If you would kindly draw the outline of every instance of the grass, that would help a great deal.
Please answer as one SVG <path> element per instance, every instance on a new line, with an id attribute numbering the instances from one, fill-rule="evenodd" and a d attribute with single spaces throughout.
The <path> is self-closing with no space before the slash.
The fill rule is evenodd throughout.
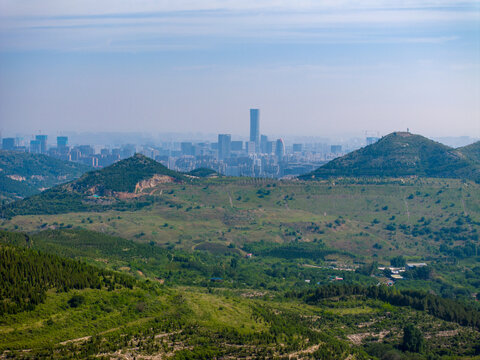
<path id="1" fill-rule="evenodd" d="M 397 255 L 415 256 L 432 253 L 429 247 L 437 245 L 428 239 L 416 240 L 402 232 L 385 230 L 388 224 L 415 226 L 422 217 L 431 221 L 431 229 L 451 224 L 459 217 L 468 214 L 473 221 L 480 222 L 480 207 L 475 199 L 480 195 L 480 185 L 472 183 L 466 184 L 459 180 L 435 179 L 413 180 L 403 186 L 395 183 L 379 184 L 335 184 L 327 182 L 305 184 L 301 182 L 270 182 L 277 185 L 268 187 L 270 195 L 260 198 L 256 195 L 259 185 L 245 180 L 218 180 L 208 180 L 207 186 L 195 184 L 162 184 L 162 195 L 158 195 L 158 202 L 149 207 L 136 211 L 110 211 L 95 213 L 75 213 L 54 215 L 18 216 L 1 224 L 5 229 L 15 230 L 36 231 L 47 228 L 78 227 L 120 236 L 142 242 L 152 241 L 162 245 L 189 250 L 201 242 L 213 240 L 227 244 L 232 243 L 241 248 L 244 243 L 260 241 L 287 242 L 299 237 L 303 241 L 310 241 L 320 237 L 326 244 L 335 248 L 352 251 L 361 256 L 370 257 L 376 254 L 379 258 Z M 307 229 L 310 222 L 318 225 L 320 231 L 314 232 Z M 295 230 L 298 236 L 285 235 L 284 228 Z M 336 226 L 334 221 L 342 217 L 345 221 L 344 225 Z M 182 206 L 181 208 L 165 206 L 166 201 Z M 261 184 L 261 189 L 267 189 L 268 183 Z M 372 248 L 377 242 L 382 248 Z M 230 205 L 229 195 L 232 199 L 233 209 Z"/>

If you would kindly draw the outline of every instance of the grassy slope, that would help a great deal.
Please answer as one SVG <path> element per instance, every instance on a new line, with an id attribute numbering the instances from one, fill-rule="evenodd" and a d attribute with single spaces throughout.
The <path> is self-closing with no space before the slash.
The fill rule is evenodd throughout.
<path id="1" fill-rule="evenodd" d="M 338 351 L 344 354 L 341 358 L 381 339 L 392 347 L 401 342 L 402 329 L 405 323 L 414 322 L 426 336 L 426 348 L 431 352 L 439 354 L 472 355 L 474 345 L 480 341 L 480 334 L 468 328 L 436 319 L 426 314 L 406 308 L 398 308 L 377 301 L 352 299 L 326 301 L 321 305 L 307 305 L 294 300 L 278 300 L 243 297 L 236 293 L 219 289 L 211 293 L 197 288 L 158 289 L 155 296 L 149 291 L 139 289 L 107 291 L 91 289 L 58 294 L 51 292 L 45 304 L 38 306 L 33 312 L 5 316 L 0 327 L 0 350 L 13 350 L 30 349 L 30 355 L 40 352 L 51 354 L 48 349 L 56 348 L 57 355 L 65 350 L 71 357 L 74 351 L 78 351 L 76 358 L 86 358 L 85 349 L 93 348 L 92 353 L 102 352 L 112 355 L 121 348 L 124 354 L 137 355 L 160 354 L 179 355 L 187 349 L 210 349 L 236 357 L 265 354 L 290 355 L 304 351 L 313 351 L 321 347 L 332 350 L 334 343 L 337 353 L 330 358 L 338 358 Z M 83 295 L 86 300 L 80 307 L 73 309 L 65 305 L 73 293 Z M 92 345 L 91 335 L 105 339 L 101 345 Z M 320 336 L 313 340 L 308 341 L 309 336 Z M 363 357 L 359 353 L 351 359 Z M 23 353 L 15 353 L 19 359 Z"/>
<path id="2" fill-rule="evenodd" d="M 459 151 L 421 136 L 400 132 L 387 135 L 374 144 L 370 145 L 331 161 L 309 174 L 301 176 L 302 179 L 323 178 L 343 176 L 366 177 L 374 176 L 381 177 L 424 176 L 428 177 L 461 178 L 480 181 L 480 167 Z"/>
<path id="3" fill-rule="evenodd" d="M 480 140 L 476 142 L 471 144 L 457 149 L 459 151 L 478 164 L 480 164 Z"/>
<path id="4" fill-rule="evenodd" d="M 430 222 L 429 228 L 435 230 L 448 226 L 456 226 L 455 221 L 466 214 L 475 222 L 480 222 L 480 205 L 477 200 L 480 192 L 480 185 L 452 180 L 441 180 L 429 179 L 412 181 L 408 183 L 363 184 L 280 182 L 256 185 L 253 181 L 243 180 L 234 181 L 212 180 L 207 186 L 166 184 L 158 188 L 153 206 L 138 211 L 128 212 L 109 211 L 96 213 L 77 213 L 53 215 L 19 216 L 2 223 L 5 228 L 31 231 L 69 226 L 84 228 L 146 242 L 153 241 L 160 244 L 188 250 L 203 242 L 233 243 L 239 247 L 246 243 L 262 240 L 273 242 L 288 242 L 296 239 L 309 242 L 317 238 L 332 247 L 354 252 L 362 257 L 377 254 L 379 258 L 401 254 L 420 257 L 428 255 L 432 247 L 438 247 L 442 242 L 434 241 L 427 236 L 413 236 L 398 230 L 399 225 L 425 227 L 422 218 Z M 386 225 L 396 223 L 397 231 L 386 230 Z M 270 195 L 257 194 L 259 188 L 268 189 Z M 382 245 L 381 249 L 372 247 L 376 243 Z M 340 217 L 344 223 L 335 224 Z M 468 228 L 478 229 L 474 224 Z M 312 221 L 318 228 L 312 227 Z"/>

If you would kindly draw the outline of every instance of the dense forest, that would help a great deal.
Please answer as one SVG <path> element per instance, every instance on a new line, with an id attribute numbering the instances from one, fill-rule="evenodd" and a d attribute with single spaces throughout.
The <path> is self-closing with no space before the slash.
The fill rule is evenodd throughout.
<path id="1" fill-rule="evenodd" d="M 2 244 L 0 248 L 0 314 L 9 313 L 15 313 L 27 310 L 33 310 L 35 306 L 45 301 L 47 289 L 53 289 L 66 292 L 72 289 L 94 288 L 98 289 L 105 287 L 112 289 L 116 286 L 124 286 L 130 288 L 134 285 L 135 281 L 131 276 L 102 269 L 71 259 L 62 258 L 57 255 L 42 253 L 35 250 Z M 3 243 L 9 233 L 1 233 Z"/>

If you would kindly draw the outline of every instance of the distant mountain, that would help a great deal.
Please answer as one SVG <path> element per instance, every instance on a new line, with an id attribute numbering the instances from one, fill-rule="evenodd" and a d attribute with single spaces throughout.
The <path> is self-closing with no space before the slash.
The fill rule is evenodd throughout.
<path id="1" fill-rule="evenodd" d="M 204 178 L 216 177 L 220 175 L 215 171 L 211 169 L 207 168 L 197 168 L 185 174 L 192 176 L 203 178 Z"/>
<path id="2" fill-rule="evenodd" d="M 3 202 L 7 202 L 33 195 L 53 186 L 70 181 L 79 177 L 91 168 L 85 165 L 71 162 L 67 162 L 44 155 L 12 151 L 0 150 L 0 198 Z"/>
<path id="3" fill-rule="evenodd" d="M 148 205 L 148 200 L 134 204 L 124 200 L 149 195 L 142 192 L 163 183 L 185 181 L 189 179 L 183 174 L 170 170 L 161 164 L 140 154 L 136 154 L 131 157 L 99 170 L 88 172 L 76 180 L 52 188 L 23 200 L 2 206 L 1 213 L 2 217 L 30 214 L 49 214 L 106 209 L 128 209 L 132 207 L 136 208 Z"/>
<path id="4" fill-rule="evenodd" d="M 457 149 L 460 152 L 473 161 L 479 164 L 480 164 L 480 141 L 471 144 Z"/>
<path id="5" fill-rule="evenodd" d="M 415 176 L 471 179 L 480 182 L 480 167 L 463 152 L 449 147 L 421 136 L 405 132 L 395 132 L 382 138 L 377 142 L 341 157 L 333 160 L 310 173 L 299 177 L 305 180 L 320 178 L 337 177 L 392 177 Z"/>

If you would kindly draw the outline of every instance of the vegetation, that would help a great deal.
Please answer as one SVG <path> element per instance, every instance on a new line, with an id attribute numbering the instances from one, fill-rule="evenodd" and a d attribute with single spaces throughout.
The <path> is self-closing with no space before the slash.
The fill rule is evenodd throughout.
<path id="1" fill-rule="evenodd" d="M 458 150 L 463 154 L 478 164 L 480 164 L 480 140 L 476 142 L 471 144 L 460 148 Z"/>
<path id="2" fill-rule="evenodd" d="M 338 178 L 312 182 L 218 177 L 197 178 L 160 176 L 153 182 L 150 161 L 137 156 L 119 166 L 46 191 L 2 208 L 6 217 L 0 224 L 6 231 L 0 233 L 3 266 L 4 310 L 0 316 L 0 351 L 5 358 L 72 358 L 115 357 L 212 358 L 429 359 L 473 358 L 480 355 L 480 309 L 475 299 L 480 292 L 479 240 L 480 218 L 480 185 L 472 181 L 441 178 Z M 121 175 L 130 180 L 119 186 Z"/>
<path id="3" fill-rule="evenodd" d="M 186 173 L 189 175 L 202 178 L 206 178 L 219 176 L 219 174 L 215 171 L 211 169 L 207 168 L 198 168 Z"/>
<path id="4" fill-rule="evenodd" d="M 170 170 L 161 164 L 143 155 L 137 153 L 133 156 L 127 159 L 115 163 L 103 169 L 87 173 L 69 186 L 76 192 L 83 193 L 92 192 L 99 195 L 109 195 L 113 192 L 134 192 L 137 184 L 141 181 L 151 178 L 155 175 L 162 175 L 167 176 L 177 181 L 185 180 L 185 176 L 174 171 Z"/>
<path id="5" fill-rule="evenodd" d="M 459 178 L 480 181 L 480 167 L 478 163 L 466 157 L 462 152 L 420 136 L 402 132 L 397 132 L 385 136 L 376 143 L 365 147 L 329 162 L 311 173 L 299 177 L 305 180 L 320 178 L 347 176 L 354 177 L 397 177 L 414 176 L 448 178 Z M 464 152 L 471 154 L 475 153 L 474 146 L 470 148 L 463 148 Z"/>
<path id="6" fill-rule="evenodd" d="M 412 352 L 419 352 L 416 359 L 473 356 L 480 341 L 480 333 L 462 324 L 461 315 L 478 316 L 478 309 L 457 301 L 448 301 L 423 292 L 396 291 L 382 287 L 365 287 L 354 281 L 349 285 L 326 285 L 284 294 L 280 290 L 226 289 L 227 282 L 198 284 L 194 287 L 177 286 L 176 282 L 162 284 L 149 276 L 137 279 L 104 268 L 119 263 L 120 253 L 135 243 L 94 233 L 66 230 L 59 232 L 47 232 L 34 236 L 17 233 L 2 232 L 2 262 L 16 274 L 23 272 L 16 266 L 7 266 L 14 262 L 37 266 L 26 271 L 36 273 L 34 278 L 55 291 L 47 290 L 42 300 L 35 306 L 0 315 L 0 349 L 4 357 L 23 358 L 88 358 L 98 355 L 113 357 L 119 351 L 132 357 L 156 355 L 181 359 L 219 357 L 286 358 L 290 357 L 332 359 L 344 358 L 365 359 L 390 353 L 399 358 L 409 359 Z M 89 258 L 103 257 L 104 269 L 83 263 L 49 254 L 50 252 L 81 253 Z M 448 313 L 452 311 L 458 315 L 450 321 L 443 320 L 443 315 L 433 312 L 436 303 Z M 180 253 L 166 252 L 167 263 L 155 265 L 166 268 Z M 2 288 L 8 289 L 9 277 L 2 274 Z M 42 253 L 24 247 L 43 247 Z M 222 259 L 205 257 L 207 263 Z M 281 273 L 274 278 L 281 284 Z M 139 247 L 138 255 L 147 256 Z M 419 307 L 422 302 L 429 305 L 425 308 Z M 404 323 L 415 325 L 404 329 Z"/>
<path id="7" fill-rule="evenodd" d="M 33 195 L 45 189 L 77 178 L 90 169 L 88 166 L 81 164 L 59 160 L 45 155 L 3 150 L 0 150 L 0 199 L 3 204 L 21 198 Z"/>
<path id="8" fill-rule="evenodd" d="M 33 250 L 3 245 L 0 249 L 0 314 L 21 312 L 27 310 L 33 310 L 35 306 L 45 301 L 48 289 L 54 288 L 60 291 L 67 291 L 74 289 L 95 288 L 99 289 L 106 286 L 113 288 L 117 285 L 132 287 L 135 280 L 123 274 L 104 270 L 100 271 L 92 266 L 76 261 L 68 259 L 63 259 L 55 255 L 39 253 Z M 2 233 L 2 237 L 9 236 L 8 233 Z M 79 302 L 75 301 L 71 305 Z"/>

